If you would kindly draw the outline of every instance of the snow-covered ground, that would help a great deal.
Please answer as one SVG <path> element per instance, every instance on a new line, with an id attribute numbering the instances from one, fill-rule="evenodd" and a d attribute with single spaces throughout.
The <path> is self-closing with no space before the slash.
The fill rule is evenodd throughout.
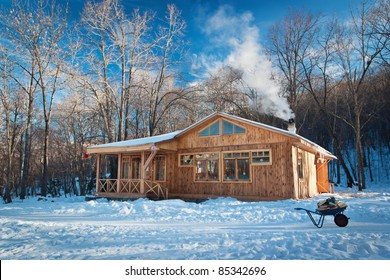
<path id="1" fill-rule="evenodd" d="M 386 183 L 379 187 L 373 187 L 361 193 L 345 188 L 337 187 L 334 196 L 348 204 L 348 208 L 344 213 L 350 218 L 348 226 L 344 228 L 336 226 L 331 215 L 326 217 L 323 228 L 315 228 L 304 211 L 293 210 L 298 207 L 314 210 L 317 202 L 331 196 L 327 194 L 322 194 L 308 200 L 288 200 L 269 202 L 241 202 L 232 198 L 222 198 L 210 200 L 197 204 L 178 200 L 152 201 L 145 199 L 124 202 L 101 200 L 85 202 L 84 197 L 58 198 L 50 198 L 38 201 L 37 197 L 24 200 L 16 200 L 11 204 L 0 204 L 0 260 L 23 259 L 53 259 L 70 260 L 74 259 L 153 260 L 287 260 L 295 259 L 302 260 L 357 260 L 390 260 L 390 188 Z"/>

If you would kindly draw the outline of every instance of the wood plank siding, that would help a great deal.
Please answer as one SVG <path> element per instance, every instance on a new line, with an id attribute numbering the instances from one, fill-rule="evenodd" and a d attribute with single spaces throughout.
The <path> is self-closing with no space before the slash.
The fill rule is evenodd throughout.
<path id="1" fill-rule="evenodd" d="M 239 181 L 227 182 L 223 180 L 221 173 L 219 181 L 215 182 L 196 182 L 194 176 L 194 167 L 178 167 L 178 156 L 175 161 L 177 171 L 172 178 L 172 182 L 166 182 L 169 186 L 170 197 L 181 197 L 185 196 L 193 198 L 201 198 L 225 196 L 231 196 L 249 200 L 291 198 L 294 193 L 294 184 L 292 167 L 291 146 L 291 142 L 288 137 L 274 133 L 268 130 L 256 127 L 252 125 L 233 121 L 229 119 L 225 119 L 246 129 L 246 133 L 240 134 L 211 136 L 199 137 L 199 131 L 216 121 L 214 120 L 204 123 L 201 127 L 186 134 L 179 139 L 178 146 L 178 154 L 219 153 L 220 157 L 219 167 L 220 173 L 223 171 L 222 156 L 225 152 L 252 151 L 268 149 L 272 152 L 272 164 L 266 165 L 259 165 L 251 164 L 251 177 L 249 182 Z"/>

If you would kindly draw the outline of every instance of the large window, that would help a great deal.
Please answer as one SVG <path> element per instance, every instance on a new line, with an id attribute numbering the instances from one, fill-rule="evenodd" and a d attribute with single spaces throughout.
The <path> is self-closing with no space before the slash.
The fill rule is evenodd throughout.
<path id="1" fill-rule="evenodd" d="M 245 180 L 250 180 L 250 167 L 249 152 L 234 152 L 232 153 L 224 153 L 223 158 L 223 169 L 224 175 L 223 177 L 224 181 Z"/>
<path id="2" fill-rule="evenodd" d="M 218 182 L 241 181 L 251 181 L 251 166 L 266 165 L 272 165 L 272 156 L 271 149 L 261 149 L 263 150 L 243 151 L 229 151 L 209 153 L 179 154 L 179 167 L 193 167 L 194 169 L 195 181 L 214 181 Z"/>
<path id="3" fill-rule="evenodd" d="M 219 154 L 217 153 L 212 153 L 210 154 L 196 154 L 195 157 L 196 166 L 195 167 L 195 181 L 219 181 Z"/>
<path id="4" fill-rule="evenodd" d="M 139 179 L 140 177 L 140 165 L 141 159 L 138 157 L 124 157 L 122 160 L 122 174 L 121 178 L 124 179 Z"/>
<path id="5" fill-rule="evenodd" d="M 154 176 L 156 181 L 165 181 L 165 156 L 156 156 L 154 160 L 155 170 L 155 176 Z"/>
<path id="6" fill-rule="evenodd" d="M 122 179 L 129 179 L 130 177 L 130 158 L 123 158 L 122 161 Z"/>
<path id="7" fill-rule="evenodd" d="M 132 179 L 140 179 L 140 170 L 141 162 L 141 158 L 135 157 L 137 158 L 132 158 L 132 167 L 131 169 Z"/>

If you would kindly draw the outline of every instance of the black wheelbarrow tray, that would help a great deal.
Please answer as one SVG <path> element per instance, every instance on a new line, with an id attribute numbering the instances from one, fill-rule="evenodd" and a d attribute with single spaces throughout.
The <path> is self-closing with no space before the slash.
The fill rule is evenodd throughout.
<path id="1" fill-rule="evenodd" d="M 346 206 L 344 207 L 340 207 L 328 209 L 321 210 L 317 209 L 314 211 L 302 208 L 295 208 L 295 210 L 302 210 L 306 211 L 307 214 L 312 222 L 317 228 L 321 228 L 322 227 L 324 222 L 325 216 L 330 216 L 330 215 L 334 216 L 334 221 L 337 226 L 342 227 L 346 227 L 348 223 L 349 218 L 343 214 L 343 211 L 348 207 Z M 317 222 L 313 215 L 313 214 L 318 215 L 320 216 Z"/>

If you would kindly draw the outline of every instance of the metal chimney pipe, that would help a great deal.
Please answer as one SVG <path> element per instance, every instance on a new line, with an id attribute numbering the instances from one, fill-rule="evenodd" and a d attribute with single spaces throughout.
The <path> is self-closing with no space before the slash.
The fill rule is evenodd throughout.
<path id="1" fill-rule="evenodd" d="M 292 118 L 291 117 L 288 121 L 288 128 L 287 130 L 291 132 L 296 133 L 296 129 L 295 120 Z"/>

